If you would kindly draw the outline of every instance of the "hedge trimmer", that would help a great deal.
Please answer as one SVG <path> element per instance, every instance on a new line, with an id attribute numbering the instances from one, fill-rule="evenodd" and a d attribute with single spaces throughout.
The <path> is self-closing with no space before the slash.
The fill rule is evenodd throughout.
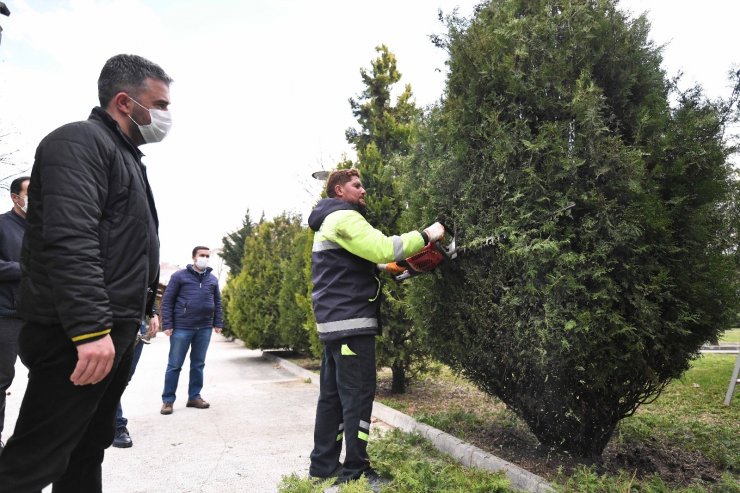
<path id="1" fill-rule="evenodd" d="M 444 261 L 451 261 L 491 247 L 501 243 L 506 239 L 506 235 L 494 235 L 476 239 L 463 246 L 457 246 L 454 232 L 452 238 L 448 244 L 444 244 L 440 241 L 430 242 L 418 253 L 401 261 L 378 265 L 381 269 L 393 276 L 396 281 L 402 281 L 409 278 L 432 271 Z M 574 207 L 576 203 L 572 202 L 565 206 L 549 213 L 536 220 L 533 224 L 539 224 L 544 220 L 562 213 Z M 449 231 L 446 225 L 444 230 Z"/>

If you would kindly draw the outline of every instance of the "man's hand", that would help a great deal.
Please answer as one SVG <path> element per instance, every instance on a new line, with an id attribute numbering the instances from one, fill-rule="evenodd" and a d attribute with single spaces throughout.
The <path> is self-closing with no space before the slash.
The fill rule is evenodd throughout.
<path id="1" fill-rule="evenodd" d="M 399 275 L 406 271 L 408 269 L 399 265 L 395 262 L 391 262 L 386 264 L 376 264 L 378 269 L 387 273 L 394 276 Z"/>
<path id="2" fill-rule="evenodd" d="M 73 372 L 70 377 L 70 381 L 75 385 L 80 385 L 96 384 L 103 380 L 109 373 L 112 367 L 115 355 L 115 348 L 109 334 L 102 338 L 88 343 L 77 345 L 78 362 Z"/>
<path id="3" fill-rule="evenodd" d="M 444 226 L 440 222 L 436 222 L 431 225 L 424 230 L 428 238 L 428 243 L 433 243 L 436 241 L 440 240 L 444 237 L 445 231 Z"/>
<path id="4" fill-rule="evenodd" d="M 159 330 L 160 326 L 160 322 L 158 314 L 154 314 L 150 319 L 147 334 L 148 338 L 154 338 Z"/>
<path id="5" fill-rule="evenodd" d="M 164 329 L 163 332 L 166 336 L 171 336 L 173 329 Z"/>
<path id="6" fill-rule="evenodd" d="M 222 328 L 218 327 L 214 327 L 213 330 L 218 334 L 220 334 L 222 332 Z"/>

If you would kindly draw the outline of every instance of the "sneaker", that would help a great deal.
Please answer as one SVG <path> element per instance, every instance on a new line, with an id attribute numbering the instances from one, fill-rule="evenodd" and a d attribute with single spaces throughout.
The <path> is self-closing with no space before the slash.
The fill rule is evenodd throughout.
<path id="1" fill-rule="evenodd" d="M 118 448 L 128 448 L 132 447 L 133 443 L 129 433 L 126 427 L 121 427 L 116 429 L 115 436 L 111 446 Z"/>
<path id="2" fill-rule="evenodd" d="M 188 400 L 186 404 L 186 407 L 191 407 L 201 409 L 206 409 L 210 407 L 210 404 L 206 401 L 199 397 L 197 398 L 192 400 Z"/>
<path id="3" fill-rule="evenodd" d="M 173 403 L 163 403 L 162 407 L 161 408 L 160 413 L 164 415 L 169 415 L 173 413 Z"/>

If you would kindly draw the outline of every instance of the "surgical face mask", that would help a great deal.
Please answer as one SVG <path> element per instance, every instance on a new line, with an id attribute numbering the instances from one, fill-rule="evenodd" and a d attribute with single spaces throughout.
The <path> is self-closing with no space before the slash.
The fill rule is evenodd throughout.
<path id="1" fill-rule="evenodd" d="M 198 269 L 203 270 L 207 268 L 208 267 L 209 259 L 206 257 L 197 257 L 195 262 Z"/>
<path id="2" fill-rule="evenodd" d="M 25 214 L 27 214 L 29 201 L 28 196 L 24 197 L 22 197 L 19 195 L 18 197 L 24 200 L 24 204 L 23 206 L 19 206 L 24 213 Z"/>
<path id="3" fill-rule="evenodd" d="M 152 108 L 152 109 L 147 108 L 131 97 L 132 101 L 144 109 L 148 111 L 150 115 L 151 123 L 147 125 L 142 125 L 137 122 L 129 115 L 129 118 L 138 126 L 145 143 L 154 143 L 162 141 L 168 133 L 172 125 L 171 115 L 169 111 Z"/>

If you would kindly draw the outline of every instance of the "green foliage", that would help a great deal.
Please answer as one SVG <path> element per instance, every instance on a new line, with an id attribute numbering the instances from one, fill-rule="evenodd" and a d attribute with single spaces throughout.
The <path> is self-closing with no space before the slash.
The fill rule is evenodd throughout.
<path id="1" fill-rule="evenodd" d="M 649 42 L 647 20 L 629 21 L 611 1 L 497 0 L 481 6 L 473 20 L 449 19 L 449 37 L 443 42 L 450 52 L 446 98 L 426 119 L 407 172 L 420 191 L 409 200 L 414 217 L 428 221 L 441 212 L 462 245 L 493 234 L 507 238 L 501 244 L 458 260 L 413 283 L 410 303 L 417 323 L 427 325 L 436 355 L 491 394 L 495 394 L 524 419 L 542 443 L 583 456 L 599 455 L 618 423 L 685 370 L 703 342 L 715 338 L 737 314 L 737 190 L 727 158 L 731 149 L 722 138 L 726 111 L 734 102 L 723 105 L 706 101 L 697 89 L 680 94 L 664 78 L 659 50 Z M 574 200 L 576 206 L 570 213 L 547 217 L 548 213 Z M 668 103 L 671 93 L 677 102 L 673 109 Z"/>
<path id="2" fill-rule="evenodd" d="M 228 234 L 222 238 L 223 248 L 220 254 L 229 269 L 231 276 L 238 276 L 241 270 L 244 256 L 244 245 L 247 238 L 251 236 L 253 229 L 253 225 L 250 216 L 249 210 L 247 210 L 241 226 L 238 230 Z"/>
<path id="3" fill-rule="evenodd" d="M 374 466 L 382 476 L 393 479 L 391 483 L 380 491 L 386 492 L 423 493 L 429 492 L 442 493 L 512 493 L 508 480 L 502 473 L 496 474 L 471 468 L 465 468 L 457 463 L 450 457 L 436 450 L 430 442 L 416 434 L 409 434 L 393 429 L 381 437 L 370 441 L 369 452 Z M 308 479 L 300 479 L 295 475 L 284 477 L 278 488 L 279 493 L 319 493 L 327 487 L 326 483 L 313 483 Z M 340 489 L 340 493 L 359 493 L 371 491 L 363 479 L 353 484 L 343 485 Z"/>
<path id="4" fill-rule="evenodd" d="M 229 321 L 228 312 L 229 306 L 231 302 L 231 294 L 230 290 L 227 285 L 221 292 L 222 307 L 223 313 L 223 322 L 222 333 L 224 337 L 228 338 L 232 338 L 236 337 L 232 329 Z"/>
<path id="5" fill-rule="evenodd" d="M 227 307 L 227 317 L 234 333 L 250 348 L 268 348 L 289 347 L 289 342 L 283 337 L 292 331 L 281 324 L 291 323 L 297 318 L 294 313 L 287 313 L 290 308 L 287 295 L 282 298 L 282 315 L 280 301 L 281 288 L 288 268 L 294 251 L 293 240 L 303 232 L 300 223 L 300 217 L 285 213 L 269 221 L 261 221 L 245 242 L 245 253 L 240 274 L 232 279 L 229 285 L 231 293 Z M 288 282 L 298 282 L 293 272 Z M 296 342 L 291 333 L 291 341 Z"/>
<path id="6" fill-rule="evenodd" d="M 597 473 L 593 467 L 580 466 L 571 476 L 559 478 L 555 491 L 565 493 L 621 493 L 626 492 L 635 493 L 729 493 L 738 491 L 740 483 L 729 474 L 724 476 L 718 484 L 698 484 L 684 488 L 672 488 L 665 484 L 657 475 L 639 481 L 623 472 L 616 477 Z"/>
<path id="7" fill-rule="evenodd" d="M 360 130 L 351 128 L 346 131 L 347 141 L 356 147 L 360 161 L 364 161 L 371 145 L 375 146 L 375 152 L 384 158 L 408 152 L 418 110 L 412 100 L 411 86 L 407 84 L 402 94 L 397 98 L 395 106 L 391 106 L 391 92 L 393 85 L 400 81 L 402 74 L 398 71 L 396 56 L 384 45 L 380 45 L 376 49 L 380 56 L 371 62 L 372 68 L 370 74 L 364 67 L 360 71 L 365 87 L 358 101 L 353 98 L 349 100 L 354 115 L 360 125 Z"/>
<path id="8" fill-rule="evenodd" d="M 441 413 L 427 414 L 421 414 L 415 417 L 419 421 L 463 439 L 467 439 L 467 435 L 470 430 L 479 429 L 485 426 L 485 421 L 474 413 L 461 409 L 452 409 Z"/>
<path id="9" fill-rule="evenodd" d="M 323 345 L 319 339 L 316 322 L 313 311 L 312 302 L 312 295 L 313 285 L 311 279 L 311 266 L 312 250 L 314 234 L 310 227 L 307 231 L 308 237 L 306 244 L 302 253 L 303 257 L 304 272 L 303 275 L 306 281 L 303 292 L 296 292 L 296 301 L 301 309 L 304 313 L 304 318 L 303 329 L 307 335 L 309 341 L 310 349 L 309 353 L 315 357 L 320 358 L 323 352 Z"/>
<path id="10" fill-rule="evenodd" d="M 307 228 L 303 228 L 296 232 L 293 238 L 289 256 L 282 262 L 283 276 L 278 298 L 278 305 L 279 317 L 276 329 L 282 345 L 300 353 L 311 353 L 313 348 L 318 344 L 318 336 L 310 307 L 311 299 L 307 292 L 307 287 L 310 287 L 310 270 L 306 267 L 310 266 L 310 254 L 313 237 L 313 232 Z M 309 325 L 311 330 L 306 330 Z"/>
<path id="11" fill-rule="evenodd" d="M 391 106 L 391 92 L 393 85 L 400 81 L 401 77 L 394 54 L 383 44 L 375 49 L 380 55 L 371 62 L 371 71 L 360 69 L 365 88 L 358 100 L 350 99 L 350 103 L 361 129 L 347 129 L 347 140 L 356 147 L 358 157 L 357 168 L 361 173 L 363 184 L 368 193 L 366 199 L 366 217 L 371 224 L 387 235 L 398 234 L 401 230 L 401 216 L 406 204 L 399 190 L 402 158 L 410 152 L 419 112 L 412 101 L 411 87 L 407 84 L 395 104 Z M 427 364 L 428 354 L 423 339 L 423 330 L 412 324 L 407 314 L 404 287 L 394 283 L 386 283 L 383 288 L 383 298 L 381 310 L 383 321 L 383 335 L 377 340 L 378 364 L 391 367 L 393 373 L 392 392 L 401 393 L 405 391 L 407 380 Z"/>

